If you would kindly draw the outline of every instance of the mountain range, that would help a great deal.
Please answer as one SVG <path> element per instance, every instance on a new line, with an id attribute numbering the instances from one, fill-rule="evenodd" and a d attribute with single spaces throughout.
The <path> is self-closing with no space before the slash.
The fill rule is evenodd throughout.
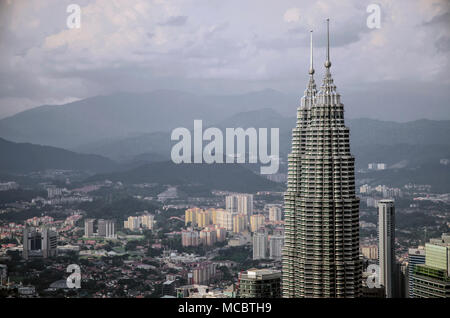
<path id="1" fill-rule="evenodd" d="M 268 190 L 283 191 L 284 186 L 280 184 L 273 182 L 254 173 L 250 170 L 238 164 L 175 164 L 169 160 L 164 162 L 156 162 L 150 163 L 125 171 L 106 174 L 97 174 L 86 181 L 101 181 L 105 180 L 116 181 L 120 181 L 126 183 L 147 183 L 149 182 L 163 184 L 191 186 L 205 186 L 211 189 L 242 192 L 252 192 Z"/>
<path id="2" fill-rule="evenodd" d="M 11 173 L 50 169 L 63 169 L 86 170 L 96 173 L 128 170 L 132 175 L 134 170 L 147 164 L 169 160 L 171 147 L 175 143 L 170 140 L 171 129 L 185 127 L 192 131 L 194 119 L 202 119 L 204 129 L 211 126 L 221 128 L 280 128 L 280 156 L 284 162 L 291 147 L 292 129 L 295 125 L 295 118 L 298 101 L 273 90 L 268 90 L 233 96 L 202 96 L 176 91 L 160 90 L 145 94 L 121 93 L 108 96 L 98 96 L 59 106 L 41 106 L 0 120 L 0 147 L 0 172 Z M 403 123 L 363 118 L 345 120 L 351 134 L 351 151 L 356 156 L 356 168 L 366 168 L 369 162 L 385 162 L 389 168 L 417 169 L 423 166 L 437 164 L 441 158 L 450 158 L 450 120 L 419 120 Z M 286 165 L 282 165 L 281 172 L 286 172 Z"/>
<path id="3" fill-rule="evenodd" d="M 233 96 L 199 96 L 189 93 L 170 90 L 159 90 L 149 93 L 121 93 L 105 96 L 98 96 L 58 106 L 40 106 L 0 120 L 0 137 L 17 142 L 28 142 L 49 145 L 69 149 L 73 149 L 80 146 L 99 142 L 107 142 L 120 138 L 137 136 L 142 134 L 158 132 L 167 132 L 177 127 L 191 127 L 194 119 L 202 119 L 205 126 L 210 125 L 239 112 L 247 111 L 265 107 L 275 107 L 279 109 L 286 109 L 290 106 L 295 105 L 295 100 L 290 103 L 289 98 L 278 92 L 269 90 Z"/>
<path id="4" fill-rule="evenodd" d="M 24 173 L 36 171 L 41 171 L 49 169 L 76 170 L 87 171 L 93 173 L 113 171 L 118 168 L 118 164 L 107 158 L 97 155 L 85 154 L 81 154 L 66 150 L 50 146 L 44 146 L 27 143 L 16 143 L 0 138 L 0 173 Z"/>

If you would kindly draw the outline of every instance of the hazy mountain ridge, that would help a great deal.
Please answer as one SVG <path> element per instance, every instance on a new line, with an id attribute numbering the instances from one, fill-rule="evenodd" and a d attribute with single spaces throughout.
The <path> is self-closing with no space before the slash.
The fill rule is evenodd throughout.
<path id="1" fill-rule="evenodd" d="M 172 90 L 159 90 L 148 93 L 121 93 L 105 96 L 97 96 L 59 106 L 41 106 L 0 120 L 0 137 L 13 141 L 49 145 L 88 153 L 93 152 L 117 159 L 121 157 L 117 150 L 113 151 L 107 149 L 121 144 L 122 153 L 129 152 L 135 155 L 143 153 L 159 153 L 167 150 L 167 145 L 158 144 L 157 136 L 170 133 L 174 128 L 181 127 L 192 129 L 194 119 L 202 119 L 204 127 L 213 126 L 221 128 L 232 127 L 268 127 L 280 127 L 280 149 L 284 154 L 290 151 L 291 130 L 295 125 L 296 110 L 299 104 L 299 99 L 271 89 L 265 90 L 237 95 L 209 95 L 203 96 Z M 391 145 L 400 143 L 413 144 L 450 144 L 450 121 L 419 120 L 405 123 L 391 122 L 363 118 L 359 119 L 347 119 L 346 123 L 351 129 L 352 146 L 372 144 Z M 125 146 L 126 143 L 135 144 L 138 150 L 130 146 Z M 148 138 L 155 149 L 148 147 L 149 143 Z"/>
<path id="2" fill-rule="evenodd" d="M 40 106 L 0 120 L 0 137 L 17 142 L 28 142 L 72 149 L 85 145 L 110 139 L 117 139 L 149 133 L 170 131 L 177 127 L 192 127 L 194 119 L 202 119 L 205 125 L 210 125 L 239 112 L 257 109 L 263 107 L 277 108 L 282 100 L 282 108 L 286 109 L 291 106 L 290 100 L 281 93 L 271 90 L 266 90 L 239 95 L 225 96 L 214 95 L 203 96 L 172 90 L 158 90 L 148 93 L 120 93 L 104 96 L 97 96 L 58 106 Z"/>
<path id="3" fill-rule="evenodd" d="M 370 119 L 350 119 L 345 122 L 350 129 L 351 145 L 351 151 L 355 155 L 357 167 L 366 167 L 369 162 L 384 162 L 391 165 L 403 160 L 407 160 L 409 165 L 437 162 L 442 158 L 450 158 L 450 121 L 442 121 L 422 120 L 405 123 L 387 122 Z M 121 139 L 98 145 L 97 147 L 79 147 L 77 151 L 96 153 L 118 160 L 130 160 L 135 156 L 147 153 L 159 155 L 163 158 L 169 158 L 171 147 L 174 143 L 170 139 L 170 132 L 156 133 Z M 212 126 L 224 129 L 228 127 L 257 128 L 265 127 L 269 128 L 276 127 L 280 128 L 280 156 L 285 157 L 291 150 L 292 129 L 295 125 L 295 118 L 284 117 L 270 109 L 265 110 L 245 112 L 234 115 Z"/>
<path id="4" fill-rule="evenodd" d="M 201 96 L 177 91 L 161 90 L 145 94 L 121 93 L 108 96 L 98 96 L 60 106 L 44 106 L 25 111 L 0 121 L 0 136 L 13 141 L 24 141 L 32 143 L 54 145 L 80 153 L 95 154 L 123 163 L 120 169 L 128 169 L 150 162 L 170 160 L 171 146 L 176 143 L 170 140 L 170 134 L 173 128 L 185 127 L 192 131 L 194 119 L 203 119 L 203 129 L 211 126 L 221 128 L 280 128 L 280 156 L 285 159 L 291 150 L 292 130 L 295 126 L 298 100 L 291 99 L 282 93 L 270 89 L 241 95 L 221 96 Z M 450 158 L 450 120 L 420 120 L 402 123 L 361 118 L 359 119 L 346 119 L 346 125 L 350 128 L 351 140 L 351 151 L 355 155 L 357 168 L 367 167 L 368 162 L 384 162 L 391 166 L 401 162 L 411 167 L 427 164 L 437 163 L 442 158 Z M 43 162 L 29 162 L 30 169 L 65 167 L 62 163 L 49 158 Z M 10 161 L 3 164 L 3 169 L 15 168 L 24 159 L 12 160 L 10 155 Z M 68 166 L 84 168 L 83 164 L 74 163 Z M 292 114 L 288 117 L 283 116 L 279 112 Z"/>
<path id="5" fill-rule="evenodd" d="M 101 174 L 91 177 L 86 181 L 101 181 L 105 180 L 118 181 L 126 183 L 155 183 L 175 185 L 199 185 L 206 186 L 211 189 L 230 191 L 253 192 L 267 190 L 283 191 L 284 186 L 271 181 L 254 173 L 238 164 L 175 164 L 172 162 L 167 161 L 165 162 L 156 162 L 143 165 L 127 171 L 105 174 Z"/>
<path id="6" fill-rule="evenodd" d="M 40 171 L 48 169 L 79 170 L 94 172 L 105 172 L 117 169 L 118 165 L 113 161 L 107 158 L 98 155 L 82 154 L 75 153 L 67 150 L 49 146 L 36 145 L 28 143 L 16 143 L 0 138 L 0 171 L 6 173 L 20 173 L 25 172 Z"/>

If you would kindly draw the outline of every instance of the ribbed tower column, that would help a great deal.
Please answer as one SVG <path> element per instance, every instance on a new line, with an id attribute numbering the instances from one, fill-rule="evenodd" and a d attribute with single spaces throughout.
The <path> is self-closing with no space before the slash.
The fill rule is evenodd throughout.
<path id="1" fill-rule="evenodd" d="M 313 65 L 313 46 L 312 31 L 310 31 L 310 57 L 309 80 L 308 84 L 297 110 L 297 121 L 296 126 L 293 130 L 292 145 L 292 153 L 288 155 L 288 189 L 285 195 L 285 244 L 283 250 L 283 277 L 283 297 L 296 297 L 295 292 L 299 283 L 299 273 L 297 255 L 299 237 L 300 232 L 298 230 L 296 221 L 298 212 L 296 208 L 296 202 L 300 188 L 301 166 L 301 157 L 305 152 L 306 138 L 306 128 L 308 127 L 310 119 L 310 111 L 315 102 L 317 91 L 314 76 L 315 71 Z"/>

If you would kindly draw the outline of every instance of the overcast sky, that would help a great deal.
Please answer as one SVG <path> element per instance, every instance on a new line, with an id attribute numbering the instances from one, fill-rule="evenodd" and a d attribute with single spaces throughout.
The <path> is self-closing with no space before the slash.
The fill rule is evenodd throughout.
<path id="1" fill-rule="evenodd" d="M 384 1 L 344 0 L 301 1 L 277 0 L 130 0 L 124 1 L 114 0 L 0 0 L 0 118 L 43 104 L 59 104 L 100 94 L 108 94 L 119 91 L 149 91 L 162 88 L 176 89 L 203 94 L 232 94 L 271 88 L 301 97 L 306 84 L 309 59 L 309 30 L 314 29 L 316 81 L 320 84 L 324 70 L 326 18 L 330 17 L 332 73 L 350 117 L 370 117 L 403 121 L 421 118 L 450 119 L 450 0 L 406 0 Z M 81 6 L 81 29 L 67 28 L 67 5 L 75 3 Z M 366 22 L 368 16 L 367 5 L 377 3 L 381 9 L 381 24 L 379 29 L 370 29 Z"/>

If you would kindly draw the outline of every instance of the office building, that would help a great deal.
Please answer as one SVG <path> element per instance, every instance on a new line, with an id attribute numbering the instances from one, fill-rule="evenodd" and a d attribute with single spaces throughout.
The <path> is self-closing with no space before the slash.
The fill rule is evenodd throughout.
<path id="1" fill-rule="evenodd" d="M 430 240 L 431 243 L 425 243 L 425 264 L 416 264 L 413 269 L 413 290 L 412 294 L 413 298 L 450 298 L 450 243 L 448 240 L 448 234 L 443 234 L 441 239 L 436 239 Z"/>
<path id="2" fill-rule="evenodd" d="M 29 227 L 25 227 L 23 231 L 23 248 L 22 255 L 24 259 L 28 259 L 33 257 L 41 257 L 45 258 L 57 256 L 57 243 L 58 237 L 56 232 L 44 227 L 44 228 L 38 230 L 37 228 Z"/>
<path id="3" fill-rule="evenodd" d="M 106 223 L 107 221 L 103 219 L 99 219 L 97 222 L 97 232 L 98 236 L 105 237 L 106 235 Z"/>
<path id="4" fill-rule="evenodd" d="M 350 132 L 344 121 L 344 106 L 341 102 L 341 96 L 337 91 L 330 70 L 331 64 L 329 52 L 329 33 L 325 66 L 325 74 L 320 91 L 316 91 L 312 53 L 312 32 L 311 34 L 311 57 L 309 73 L 309 81 L 297 113 L 297 122 L 292 134 L 292 151 L 288 157 L 288 182 L 285 197 L 285 243 L 283 253 L 283 297 L 291 298 L 298 297 L 359 297 L 361 293 L 362 263 L 359 257 L 359 200 L 355 193 L 354 158 L 350 151 Z"/>
<path id="5" fill-rule="evenodd" d="M 53 257 L 57 255 L 57 245 L 58 237 L 56 232 L 51 230 L 47 228 L 43 228 L 42 231 L 42 255 L 44 258 Z"/>
<path id="6" fill-rule="evenodd" d="M 273 270 L 265 269 L 250 269 L 245 273 L 239 274 L 238 288 L 237 293 L 239 298 L 281 298 L 281 272 Z"/>
<path id="7" fill-rule="evenodd" d="M 426 249 L 418 247 L 420 248 L 410 248 L 408 251 L 408 292 L 407 294 L 408 298 L 414 298 L 413 291 L 414 282 L 413 281 L 413 274 L 415 265 L 421 264 L 425 264 L 425 250 Z"/>
<path id="8" fill-rule="evenodd" d="M 94 231 L 94 219 L 87 219 L 85 220 L 84 231 L 84 235 L 86 238 L 93 237 Z"/>

